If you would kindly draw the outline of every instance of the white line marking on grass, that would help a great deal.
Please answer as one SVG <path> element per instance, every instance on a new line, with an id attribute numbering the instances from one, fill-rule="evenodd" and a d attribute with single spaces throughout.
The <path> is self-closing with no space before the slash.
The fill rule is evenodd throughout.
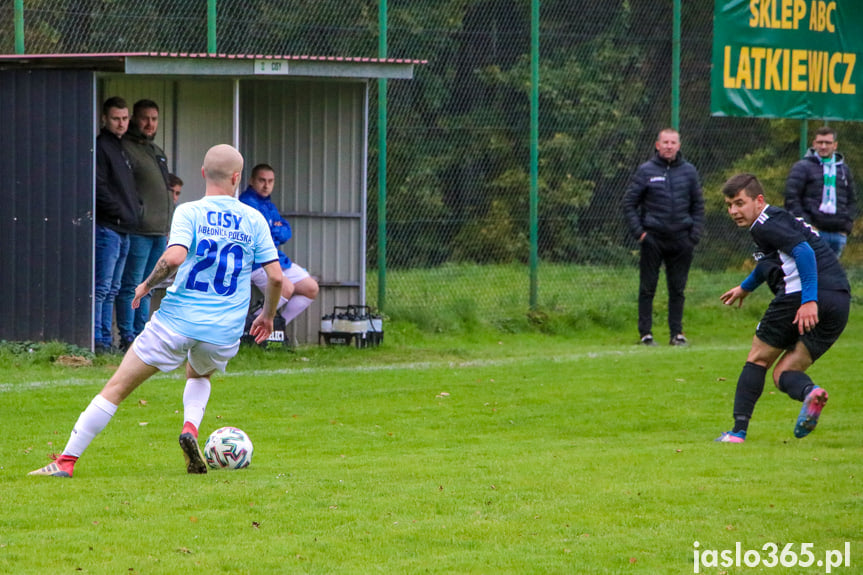
<path id="1" fill-rule="evenodd" d="M 453 369 L 503 366 L 517 363 L 524 364 L 539 362 L 567 363 L 589 360 L 638 355 L 674 353 L 695 351 L 702 352 L 743 350 L 746 346 L 712 346 L 685 349 L 651 350 L 638 348 L 630 350 L 610 349 L 563 355 L 556 355 L 544 357 L 514 357 L 457 361 L 429 361 L 378 365 L 334 366 L 291 368 L 229 372 L 216 375 L 220 378 L 320 373 L 379 372 L 401 370 L 415 371 L 435 368 L 448 367 Z M 0 393 L 23 391 L 55 387 L 82 386 L 104 384 L 105 378 L 71 378 L 17 383 L 0 383 Z M 156 374 L 150 379 L 184 379 L 186 374 L 179 370 L 174 372 Z"/>
<path id="2" fill-rule="evenodd" d="M 12 383 L 4 383 L 0 384 L 0 393 L 19 391 L 24 391 L 49 387 L 78 386 L 82 386 L 92 384 L 96 384 L 101 380 L 95 379 L 91 380 L 76 378 L 68 379 L 54 380 L 25 382 L 16 384 Z"/>
<path id="3" fill-rule="evenodd" d="M 0 383 L 0 393 L 32 390 L 46 388 L 78 386 L 95 385 L 104 385 L 108 379 L 101 377 L 92 379 L 76 378 L 36 381 L 17 383 Z M 172 372 L 168 374 L 157 374 L 149 379 L 179 378 L 181 374 L 175 374 Z"/>
<path id="4" fill-rule="evenodd" d="M 378 365 L 371 365 L 324 367 L 284 368 L 275 369 L 231 372 L 219 375 L 222 377 L 235 377 L 277 375 L 304 374 L 326 372 L 373 372 L 403 370 L 419 370 L 444 367 L 457 368 L 491 367 L 509 365 L 516 363 L 525 364 L 539 362 L 547 362 L 564 363 L 595 359 L 602 359 L 613 356 L 625 356 L 639 354 L 655 353 L 661 350 L 649 350 L 645 349 L 627 350 L 616 349 L 586 352 L 574 354 L 537 357 L 516 357 L 454 361 L 432 361 Z M 699 347 L 696 351 L 728 351 L 745 349 L 744 346 L 718 346 L 714 347 Z M 668 349 L 669 353 L 680 353 L 681 349 Z"/>

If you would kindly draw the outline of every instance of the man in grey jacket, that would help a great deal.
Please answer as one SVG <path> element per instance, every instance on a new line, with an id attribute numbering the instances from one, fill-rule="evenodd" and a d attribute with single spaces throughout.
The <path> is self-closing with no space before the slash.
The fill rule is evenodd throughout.
<path id="1" fill-rule="evenodd" d="M 836 151 L 838 144 L 836 130 L 825 125 L 817 130 L 811 147 L 802 159 L 793 165 L 786 182 L 785 199 L 785 208 L 796 217 L 801 218 L 816 230 L 820 236 L 833 250 L 837 257 L 841 256 L 846 244 L 848 235 L 852 230 L 857 208 L 853 177 L 842 155 Z"/>
<path id="2" fill-rule="evenodd" d="M 129 249 L 116 307 L 121 349 L 125 351 L 138 334 L 142 332 L 150 314 L 150 295 L 143 297 L 137 310 L 132 309 L 135 288 L 149 275 L 165 250 L 174 208 L 174 202 L 169 183 L 169 173 L 166 156 L 159 146 L 154 143 L 159 121 L 159 107 L 154 101 L 145 99 L 134 103 L 132 120 L 123 141 L 123 148 L 130 160 L 139 197 L 143 205 L 143 213 L 136 231 L 130 235 Z"/>
<path id="3" fill-rule="evenodd" d="M 680 152 L 680 135 L 675 129 L 667 128 L 659 132 L 655 145 L 655 155 L 636 170 L 625 193 L 623 204 L 624 212 L 630 232 L 640 245 L 640 282 L 638 302 L 638 327 L 641 345 L 656 345 L 652 333 L 653 302 L 661 266 L 665 262 L 669 300 L 668 319 L 671 345 L 685 345 L 689 342 L 684 335 L 682 322 L 685 298 L 684 292 L 695 246 L 702 236 L 704 221 L 704 205 L 699 176 L 695 167 L 684 159 Z"/>

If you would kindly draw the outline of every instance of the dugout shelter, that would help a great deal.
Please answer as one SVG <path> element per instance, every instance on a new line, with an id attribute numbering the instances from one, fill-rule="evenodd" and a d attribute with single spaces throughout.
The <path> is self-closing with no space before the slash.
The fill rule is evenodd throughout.
<path id="1" fill-rule="evenodd" d="M 276 170 L 276 184 L 272 199 L 293 228 L 293 238 L 281 248 L 319 280 L 321 290 L 315 303 L 289 326 L 288 333 L 297 342 L 316 342 L 321 316 L 335 306 L 365 304 L 367 178 L 369 126 L 369 82 L 374 79 L 411 79 L 417 60 L 296 56 L 148 53 L 118 53 L 112 54 L 0 55 L 0 124 L 6 129 L 0 165 L 2 216 L 0 223 L 0 268 L 7 277 L 0 284 L 0 341 L 62 341 L 93 349 L 95 139 L 100 130 L 101 104 L 107 97 L 122 96 L 131 107 L 141 97 L 157 101 L 161 110 L 156 142 L 166 153 L 171 171 L 185 180 L 181 202 L 199 199 L 205 192 L 199 169 L 206 150 L 217 143 L 230 143 L 239 149 L 246 159 L 242 192 L 255 163 L 269 163 Z"/>

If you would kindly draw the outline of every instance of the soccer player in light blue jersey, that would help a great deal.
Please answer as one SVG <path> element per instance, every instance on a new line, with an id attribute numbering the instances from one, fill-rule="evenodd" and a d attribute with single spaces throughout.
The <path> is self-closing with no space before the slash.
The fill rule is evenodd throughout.
<path id="1" fill-rule="evenodd" d="M 148 278 L 136 288 L 133 306 L 137 308 L 141 298 L 176 271 L 176 278 L 158 309 L 124 357 L 119 368 L 80 416 L 62 453 L 56 460 L 29 474 L 71 478 L 75 463 L 97 434 L 105 428 L 121 403 L 142 383 L 158 371 L 171 371 L 186 362 L 187 381 L 183 396 L 184 426 L 179 439 L 189 473 L 206 473 L 207 466 L 197 440 L 198 432 L 210 394 L 210 377 L 216 370 L 224 372 L 228 361 L 237 353 L 250 298 L 250 275 L 254 263 L 262 265 L 268 277 L 263 311 L 253 322 L 250 331 L 258 343 L 265 341 L 272 331 L 274 318 L 281 291 L 282 275 L 277 252 L 266 221 L 258 211 L 234 198 L 243 167 L 243 158 L 237 150 L 227 145 L 216 145 L 207 152 L 202 169 L 206 185 L 205 198 L 180 205 L 174 214 L 168 246 Z"/>

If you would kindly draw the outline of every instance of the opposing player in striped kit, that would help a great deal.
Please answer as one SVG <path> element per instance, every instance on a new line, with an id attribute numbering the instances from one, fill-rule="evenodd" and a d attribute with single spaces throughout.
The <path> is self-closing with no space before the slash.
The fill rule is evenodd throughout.
<path id="1" fill-rule="evenodd" d="M 757 327 L 751 348 L 737 384 L 733 411 L 734 427 L 715 440 L 730 443 L 744 443 L 755 405 L 762 393 L 767 370 L 773 365 L 773 380 L 778 389 L 803 404 L 794 428 L 794 436 L 801 439 L 814 430 L 828 397 L 827 391 L 816 385 L 805 372 L 840 336 L 848 322 L 850 303 L 850 287 L 846 276 L 834 253 L 807 224 L 783 209 L 767 204 L 761 184 L 753 174 L 738 174 L 727 181 L 722 189 L 729 215 L 739 227 L 748 227 L 758 249 L 755 269 L 740 285 L 724 293 L 720 299 L 727 305 L 742 304 L 744 298 L 762 283 L 767 282 L 774 296 Z"/>

